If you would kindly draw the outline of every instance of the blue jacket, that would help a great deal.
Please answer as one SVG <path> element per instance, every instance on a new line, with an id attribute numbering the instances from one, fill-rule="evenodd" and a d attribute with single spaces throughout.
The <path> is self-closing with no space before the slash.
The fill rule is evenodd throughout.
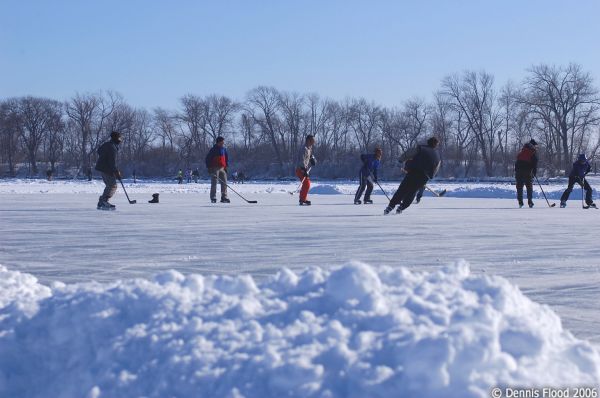
<path id="1" fill-rule="evenodd" d="M 583 163 L 577 160 L 574 164 L 573 162 L 573 167 L 571 171 L 569 176 L 571 177 L 575 177 L 582 178 L 591 170 L 591 166 L 587 160 Z"/>
<path id="2" fill-rule="evenodd" d="M 380 160 L 377 159 L 374 154 L 362 154 L 360 157 L 363 164 L 362 168 L 361 168 L 360 172 L 367 175 L 373 174 L 374 178 L 377 179 L 377 171 L 380 167 Z"/>

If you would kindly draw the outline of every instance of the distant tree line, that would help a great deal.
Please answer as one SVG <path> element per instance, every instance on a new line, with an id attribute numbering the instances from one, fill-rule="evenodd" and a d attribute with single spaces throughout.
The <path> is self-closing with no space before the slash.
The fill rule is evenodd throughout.
<path id="1" fill-rule="evenodd" d="M 595 157 L 600 147 L 600 98 L 591 76 L 575 63 L 567 66 L 538 65 L 528 69 L 526 78 L 519 85 L 510 82 L 499 88 L 495 86 L 494 77 L 484 71 L 467 71 L 444 78 L 432 102 L 413 97 L 396 107 L 385 107 L 363 98 L 350 98 L 338 101 L 311 94 L 290 93 L 263 86 L 250 90 L 241 102 L 221 95 L 198 96 L 189 93 L 182 97 L 178 109 L 155 108 L 151 110 L 131 107 L 117 92 L 80 93 L 65 102 L 31 96 L 1 99 L 0 104 L 0 176 L 44 176 L 49 169 L 56 175 L 76 177 L 87 175 L 95 165 L 97 149 L 113 130 L 123 133 L 125 138 L 120 155 L 120 164 L 124 174 L 151 177 L 174 176 L 179 169 L 198 168 L 204 173 L 203 158 L 217 136 L 225 136 L 230 155 L 231 167 L 255 178 L 282 177 L 292 176 L 294 166 L 305 136 L 310 133 L 317 138 L 316 155 L 320 165 L 313 171 L 316 176 L 331 178 L 355 177 L 359 166 L 358 155 L 379 146 L 384 150 L 384 176 L 390 177 L 398 174 L 397 159 L 402 152 L 434 135 L 441 140 L 440 150 L 443 161 L 441 174 L 446 177 L 497 176 L 512 176 L 514 158 L 521 145 L 533 137 L 538 141 L 543 172 L 547 176 L 559 175 L 567 171 L 577 153 L 585 152 L 589 157 Z"/>

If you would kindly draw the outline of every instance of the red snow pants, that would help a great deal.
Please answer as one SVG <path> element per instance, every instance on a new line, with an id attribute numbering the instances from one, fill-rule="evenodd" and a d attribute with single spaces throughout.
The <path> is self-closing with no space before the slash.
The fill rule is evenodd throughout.
<path id="1" fill-rule="evenodd" d="M 304 177 L 304 171 L 297 167 L 296 171 L 296 175 L 302 182 L 299 199 L 301 201 L 306 201 L 307 199 L 308 192 L 310 188 L 310 179 L 308 176 Z"/>

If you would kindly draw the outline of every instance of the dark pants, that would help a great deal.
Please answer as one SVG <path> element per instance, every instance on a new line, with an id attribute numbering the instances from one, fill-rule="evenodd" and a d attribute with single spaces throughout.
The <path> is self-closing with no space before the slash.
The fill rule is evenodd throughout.
<path id="1" fill-rule="evenodd" d="M 416 195 L 416 203 L 419 203 L 421 199 L 424 194 L 425 189 L 425 185 L 419 189 Z"/>
<path id="2" fill-rule="evenodd" d="M 515 174 L 516 180 L 517 198 L 519 205 L 523 205 L 523 187 L 525 186 L 527 190 L 527 195 L 528 203 L 532 204 L 533 186 L 533 178 L 532 171 L 526 170 L 517 170 Z"/>
<path id="3" fill-rule="evenodd" d="M 102 179 L 105 184 L 105 188 L 101 197 L 100 196 L 100 200 L 106 202 L 114 195 L 117 189 L 117 182 L 116 177 L 112 174 L 102 172 Z"/>
<path id="4" fill-rule="evenodd" d="M 586 180 L 579 177 L 571 177 L 570 175 L 567 189 L 563 193 L 561 197 L 561 202 L 566 202 L 573 189 L 573 188 L 576 183 L 583 187 L 585 191 L 585 201 L 587 205 L 593 204 L 592 193 L 592 189 Z M 581 183 L 583 179 L 583 184 Z"/>
<path id="5" fill-rule="evenodd" d="M 418 171 L 410 172 L 406 175 L 389 203 L 389 207 L 394 208 L 397 204 L 403 210 L 409 207 L 413 201 L 418 190 L 424 186 L 427 183 L 428 179 L 422 172 Z"/>
<path id="6" fill-rule="evenodd" d="M 361 170 L 359 174 L 360 184 L 355 196 L 354 201 L 359 201 L 366 187 L 366 191 L 364 197 L 365 201 L 369 200 L 373 189 L 373 183 L 369 180 L 370 172 L 363 170 Z"/>

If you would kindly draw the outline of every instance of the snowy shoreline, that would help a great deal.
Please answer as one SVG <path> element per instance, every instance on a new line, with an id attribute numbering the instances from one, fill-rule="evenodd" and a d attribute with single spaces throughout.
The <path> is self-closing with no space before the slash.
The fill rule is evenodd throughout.
<path id="1" fill-rule="evenodd" d="M 104 186 L 101 180 L 84 181 L 80 180 L 63 180 L 49 181 L 42 179 L 5 179 L 0 181 L 0 193 L 15 194 L 44 194 L 51 193 L 62 194 L 101 193 Z M 514 199 L 516 195 L 516 190 L 513 182 L 509 179 L 500 179 L 488 182 L 452 180 L 430 182 L 428 186 L 436 191 L 447 190 L 447 197 L 474 198 L 495 198 Z M 194 183 L 177 184 L 176 182 L 163 180 L 140 180 L 134 184 L 132 179 L 125 179 L 124 183 L 128 192 L 144 194 L 153 193 L 209 193 L 210 183 L 205 180 Z M 299 183 L 295 181 L 249 181 L 243 184 L 229 182 L 232 188 L 242 194 L 261 194 L 266 193 L 273 194 L 293 192 Z M 354 181 L 317 181 L 312 182 L 310 194 L 325 195 L 355 195 L 358 183 Z M 558 178 L 547 182 L 540 181 L 548 198 L 558 200 L 566 187 L 567 181 L 563 178 Z M 387 181 L 380 184 L 390 196 L 398 186 L 398 182 L 391 182 Z M 588 179 L 593 189 L 594 198 L 598 196 L 596 186 L 600 181 L 600 177 L 590 177 Z M 534 198 L 543 199 L 543 195 L 538 185 L 534 183 Z M 372 195 L 384 195 L 376 185 Z M 572 199 L 579 194 L 575 188 Z M 431 196 L 430 192 L 426 192 L 425 196 Z"/>

